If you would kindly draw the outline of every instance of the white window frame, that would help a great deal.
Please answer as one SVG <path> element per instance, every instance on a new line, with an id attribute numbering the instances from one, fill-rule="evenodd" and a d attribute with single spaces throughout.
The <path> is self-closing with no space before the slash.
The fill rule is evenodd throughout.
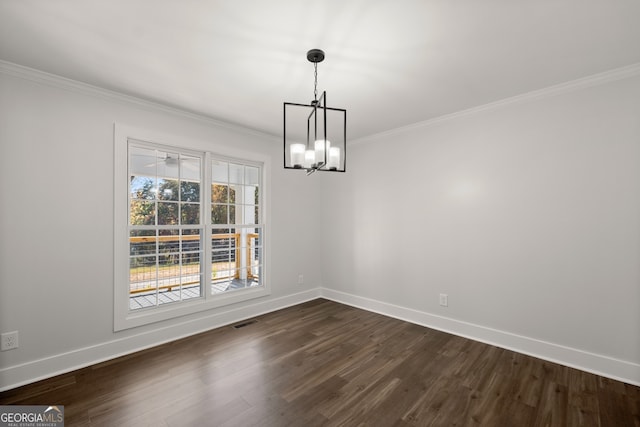
<path id="1" fill-rule="evenodd" d="M 217 148 L 214 142 L 197 141 L 163 133 L 116 123 L 114 127 L 114 314 L 114 332 L 195 313 L 270 295 L 268 221 L 267 209 L 270 162 L 268 157 L 260 154 L 228 148 L 220 149 L 213 153 L 211 147 Z M 129 310 L 129 238 L 128 229 L 129 181 L 128 150 L 129 140 L 145 142 L 158 147 L 201 153 L 204 159 L 201 186 L 211 186 L 211 172 L 210 167 L 212 158 L 260 167 L 262 172 L 259 197 L 262 253 L 261 286 L 214 294 L 211 290 L 211 257 L 211 240 L 204 237 L 201 261 L 203 278 L 202 297 L 174 303 L 164 304 L 152 308 Z M 210 200 L 201 199 L 201 216 L 204 226 L 205 236 L 210 236 L 212 230 Z"/>

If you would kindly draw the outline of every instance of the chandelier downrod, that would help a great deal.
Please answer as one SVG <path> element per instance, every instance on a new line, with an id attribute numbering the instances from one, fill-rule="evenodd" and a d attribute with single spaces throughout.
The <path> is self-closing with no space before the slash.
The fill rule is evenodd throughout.
<path id="1" fill-rule="evenodd" d="M 314 64 L 314 99 L 311 104 L 316 105 L 318 104 L 317 93 L 317 64 L 323 61 L 325 57 L 324 52 L 320 49 L 312 49 L 307 52 L 307 59 Z"/>

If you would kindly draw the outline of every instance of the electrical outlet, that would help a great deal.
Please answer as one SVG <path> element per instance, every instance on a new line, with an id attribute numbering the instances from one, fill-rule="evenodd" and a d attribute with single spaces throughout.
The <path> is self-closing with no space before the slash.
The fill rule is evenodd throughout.
<path id="1" fill-rule="evenodd" d="M 440 294 L 439 297 L 439 305 L 445 307 L 449 306 L 448 305 L 448 295 L 446 294 Z"/>
<path id="2" fill-rule="evenodd" d="M 298 279 L 298 284 L 300 285 L 304 283 L 304 278 L 302 274 L 299 274 Z"/>
<path id="3" fill-rule="evenodd" d="M 12 331 L 14 332 L 2 333 L 0 336 L 0 351 L 5 351 L 13 349 L 18 348 L 19 344 L 19 340 L 18 331 Z"/>

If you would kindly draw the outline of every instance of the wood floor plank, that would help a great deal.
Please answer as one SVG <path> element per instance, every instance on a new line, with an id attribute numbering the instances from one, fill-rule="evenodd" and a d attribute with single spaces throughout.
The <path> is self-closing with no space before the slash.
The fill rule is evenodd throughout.
<path id="1" fill-rule="evenodd" d="M 567 425 L 568 419 L 568 392 L 567 387 L 552 381 L 546 381 L 544 386 L 540 403 L 538 409 L 535 424 L 537 426 L 563 426 Z"/>
<path id="2" fill-rule="evenodd" d="M 342 426 L 528 426 L 640 426 L 640 388 L 496 347 L 322 299 L 318 299 L 251 319 L 251 323 L 239 329 L 228 326 L 1 393 L 0 404 L 64 404 L 66 426 L 219 426 L 223 427 Z"/>

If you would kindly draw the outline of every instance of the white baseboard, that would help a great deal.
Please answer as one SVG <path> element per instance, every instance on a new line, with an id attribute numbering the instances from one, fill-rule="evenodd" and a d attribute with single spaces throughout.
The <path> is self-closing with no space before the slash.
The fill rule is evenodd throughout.
<path id="1" fill-rule="evenodd" d="M 210 314 L 141 333 L 87 347 L 82 348 L 13 366 L 0 369 L 0 391 L 4 391 L 30 383 L 65 373 L 132 353 L 240 321 L 318 298 L 321 292 L 320 287 L 310 290 L 278 298 L 255 302 L 237 307 L 215 310 Z"/>
<path id="2" fill-rule="evenodd" d="M 584 351 L 457 320 L 427 313 L 326 288 L 317 288 L 279 298 L 263 301 L 215 312 L 205 316 L 103 343 L 0 369 L 0 392 L 68 372 L 213 329 L 321 297 L 348 305 L 496 346 L 631 384 L 640 386 L 640 365 Z"/>
<path id="3" fill-rule="evenodd" d="M 519 335 L 424 312 L 346 293 L 322 287 L 321 294 L 323 298 L 427 327 L 503 348 L 605 377 L 635 385 L 640 386 L 640 364 L 625 361 Z"/>

